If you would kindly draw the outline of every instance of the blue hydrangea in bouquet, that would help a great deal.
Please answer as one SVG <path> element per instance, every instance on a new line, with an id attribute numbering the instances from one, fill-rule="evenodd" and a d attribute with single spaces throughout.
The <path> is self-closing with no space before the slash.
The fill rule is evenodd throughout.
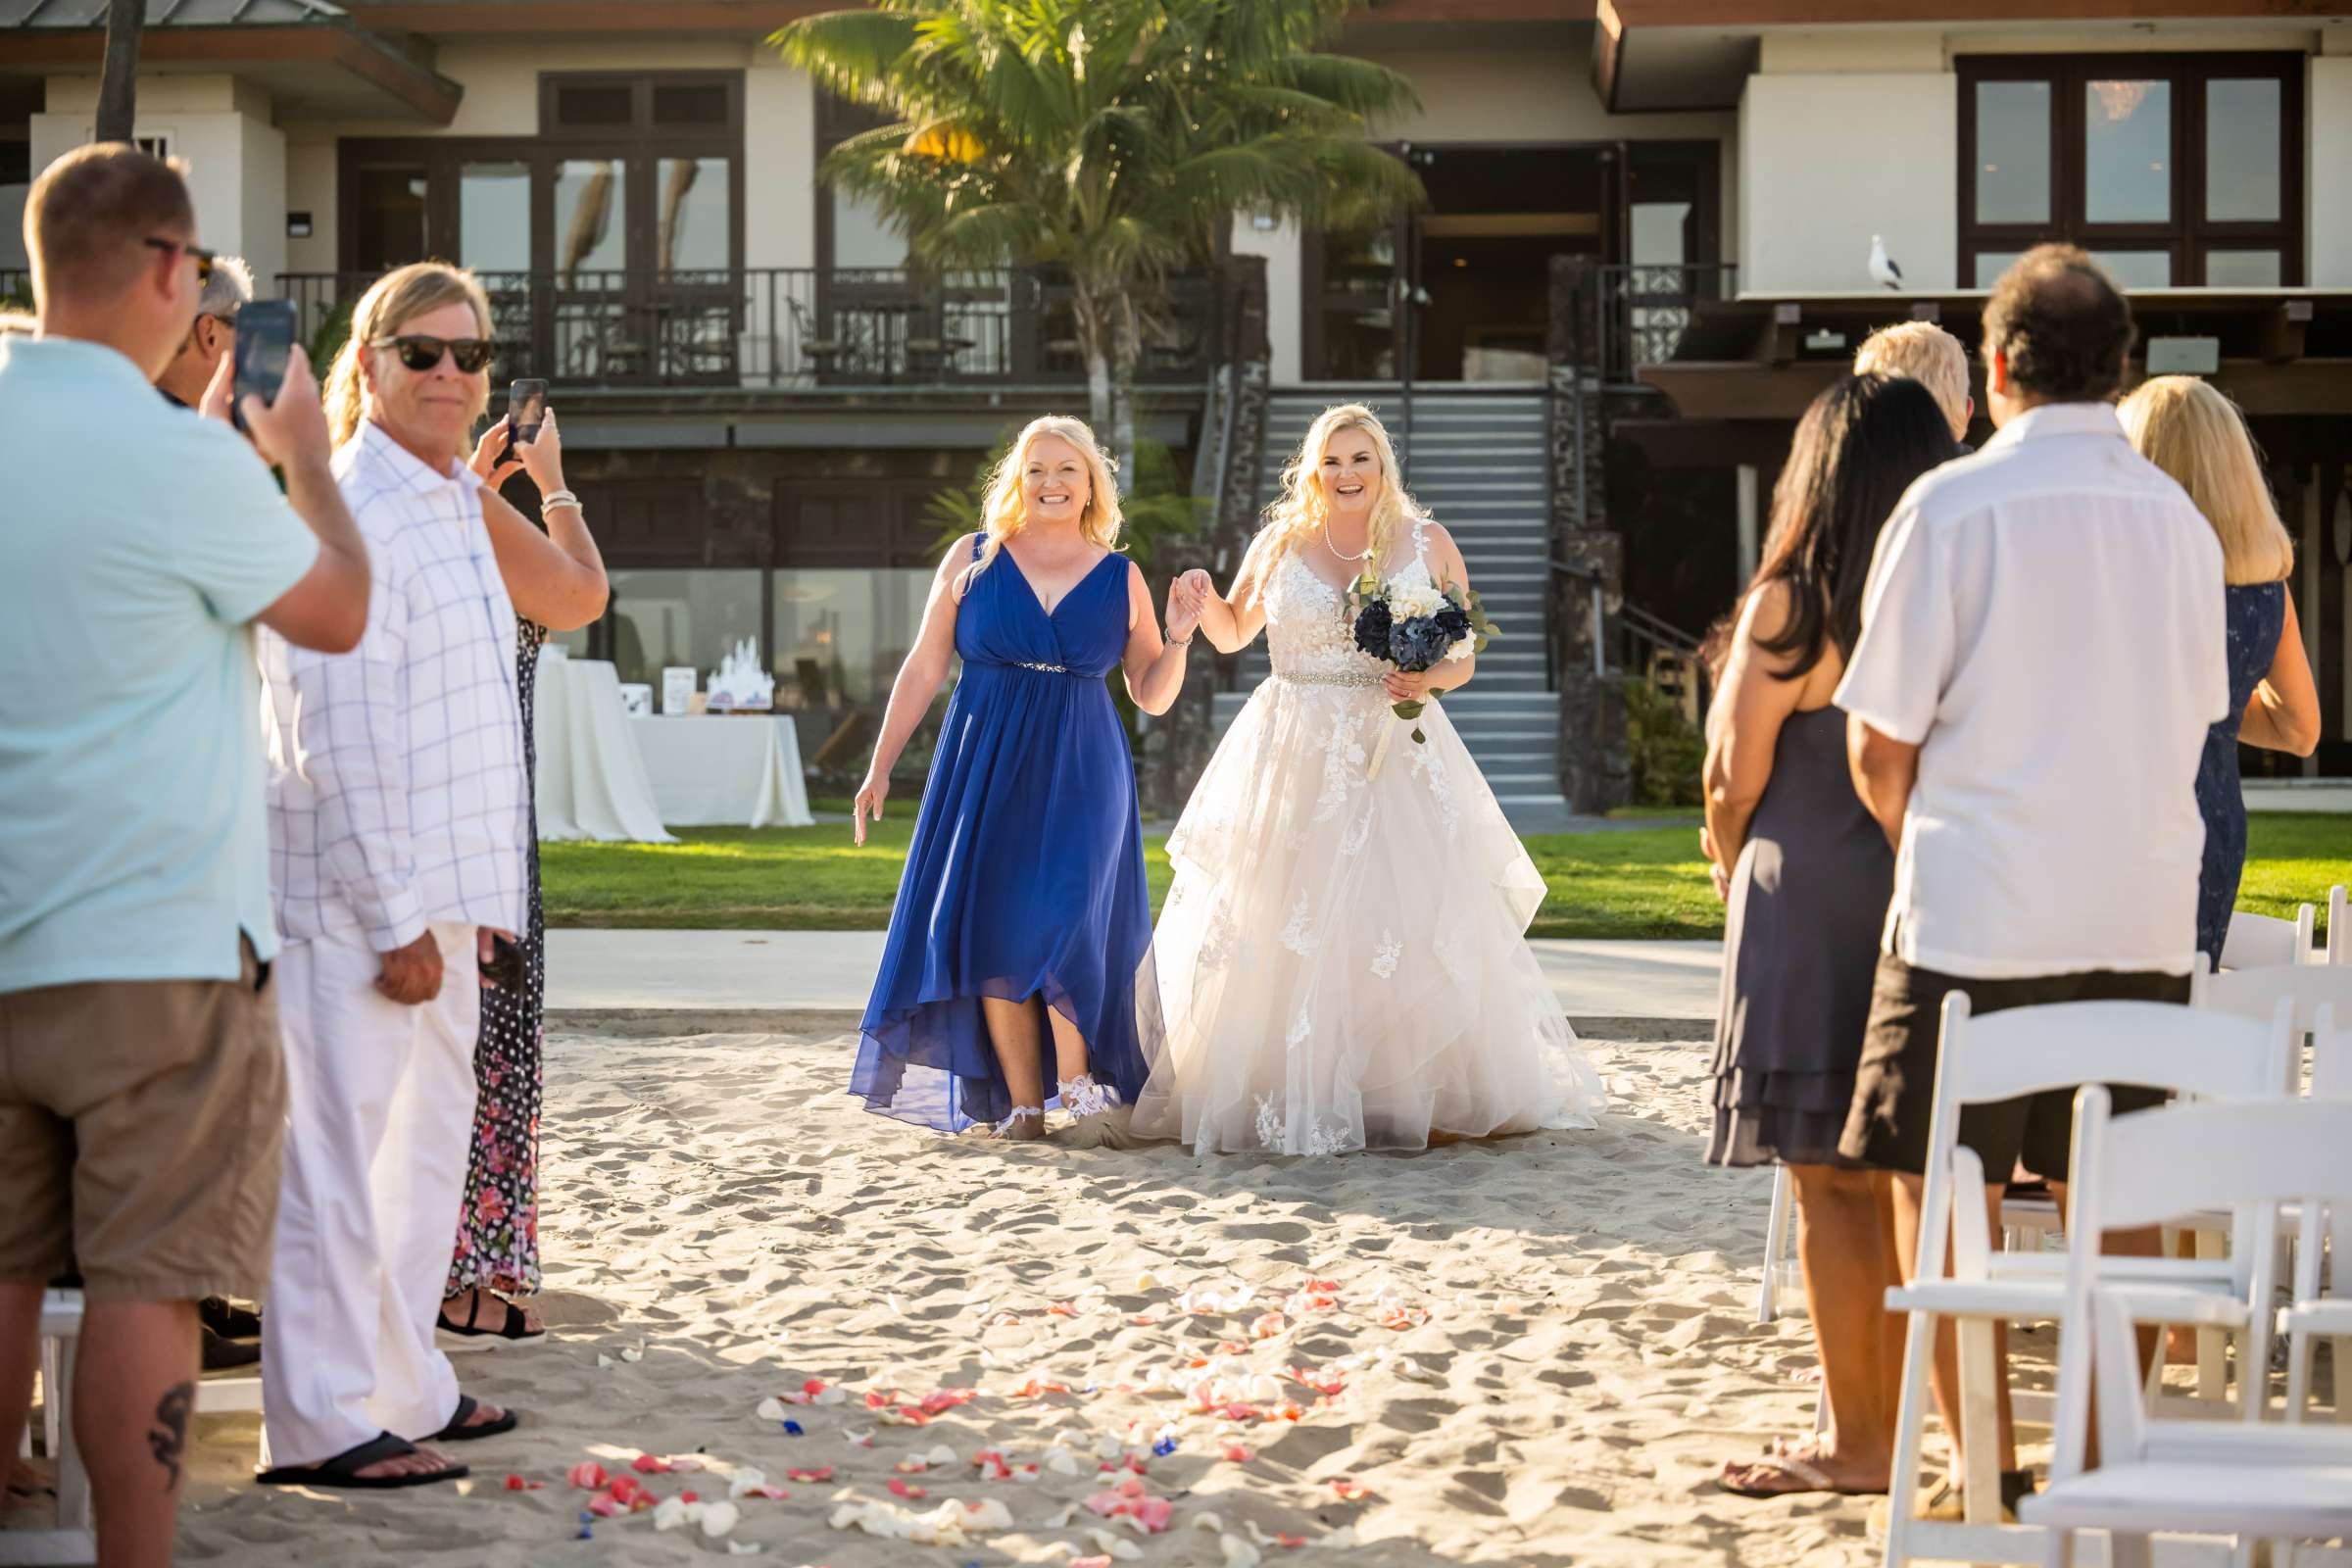
<path id="1" fill-rule="evenodd" d="M 1368 568 L 1347 596 L 1353 642 L 1360 651 L 1406 673 L 1424 672 L 1483 652 L 1499 630 L 1486 616 L 1477 594 L 1455 584 L 1432 585 L 1425 576 L 1409 581 L 1399 576 L 1383 583 Z M 1396 702 L 1392 710 L 1399 719 L 1415 722 L 1410 737 L 1418 744 L 1427 740 L 1417 722 L 1427 707 L 1425 700 Z M 1445 689 L 1434 684 L 1428 688 L 1428 701 L 1440 698 Z"/>

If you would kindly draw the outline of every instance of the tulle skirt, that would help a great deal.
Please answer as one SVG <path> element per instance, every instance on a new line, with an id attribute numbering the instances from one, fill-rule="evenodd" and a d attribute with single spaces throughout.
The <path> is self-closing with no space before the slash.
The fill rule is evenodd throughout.
<path id="1" fill-rule="evenodd" d="M 1434 703 L 1419 723 L 1427 742 L 1415 743 L 1379 687 L 1304 684 L 1275 676 L 1258 688 L 1217 749 L 1167 846 L 1175 876 L 1152 939 L 1166 1030 L 1134 1119 L 1138 1135 L 1178 1138 L 1199 1150 L 1307 1154 L 1427 1147 L 1433 1132 L 1470 1138 L 1592 1124 L 1606 1097 L 1524 939 L 1545 886 L 1451 724 Z"/>

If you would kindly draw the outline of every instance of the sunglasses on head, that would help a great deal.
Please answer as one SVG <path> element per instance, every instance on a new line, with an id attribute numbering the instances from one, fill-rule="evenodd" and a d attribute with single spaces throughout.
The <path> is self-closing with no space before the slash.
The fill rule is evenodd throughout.
<path id="1" fill-rule="evenodd" d="M 440 364 L 446 351 L 461 372 L 470 374 L 483 370 L 492 360 L 495 344 L 487 339 L 448 339 L 419 335 L 404 335 L 376 342 L 373 347 L 395 349 L 403 366 L 414 372 L 428 372 Z"/>
<path id="2" fill-rule="evenodd" d="M 184 253 L 195 262 L 199 283 L 211 280 L 217 258 L 217 253 L 190 243 L 150 236 L 143 241 L 144 245 L 172 254 Z"/>

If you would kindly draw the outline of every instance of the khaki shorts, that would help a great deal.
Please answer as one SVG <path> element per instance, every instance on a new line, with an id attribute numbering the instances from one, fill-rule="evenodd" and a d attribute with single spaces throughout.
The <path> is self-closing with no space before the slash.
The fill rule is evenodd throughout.
<path id="1" fill-rule="evenodd" d="M 104 982 L 0 993 L 0 1283 L 42 1283 L 77 1270 L 91 1300 L 178 1300 L 224 1295 L 259 1299 L 266 1291 L 278 1197 L 286 1101 L 282 1047 L 270 973 L 246 944 L 241 981 Z"/>

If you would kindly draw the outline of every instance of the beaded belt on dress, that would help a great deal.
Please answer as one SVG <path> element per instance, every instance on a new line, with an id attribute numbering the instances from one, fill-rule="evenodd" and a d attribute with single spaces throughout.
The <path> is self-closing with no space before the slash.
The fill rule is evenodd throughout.
<path id="1" fill-rule="evenodd" d="M 1370 688 L 1382 685 L 1386 677 L 1382 673 L 1369 671 L 1348 671 L 1325 674 L 1302 675 L 1276 671 L 1273 677 L 1297 685 L 1359 688 Z"/>
<path id="2" fill-rule="evenodd" d="M 1063 664 L 1015 661 L 1005 661 L 1012 667 L 1017 667 L 1044 672 L 1067 674 L 1071 671 Z"/>

